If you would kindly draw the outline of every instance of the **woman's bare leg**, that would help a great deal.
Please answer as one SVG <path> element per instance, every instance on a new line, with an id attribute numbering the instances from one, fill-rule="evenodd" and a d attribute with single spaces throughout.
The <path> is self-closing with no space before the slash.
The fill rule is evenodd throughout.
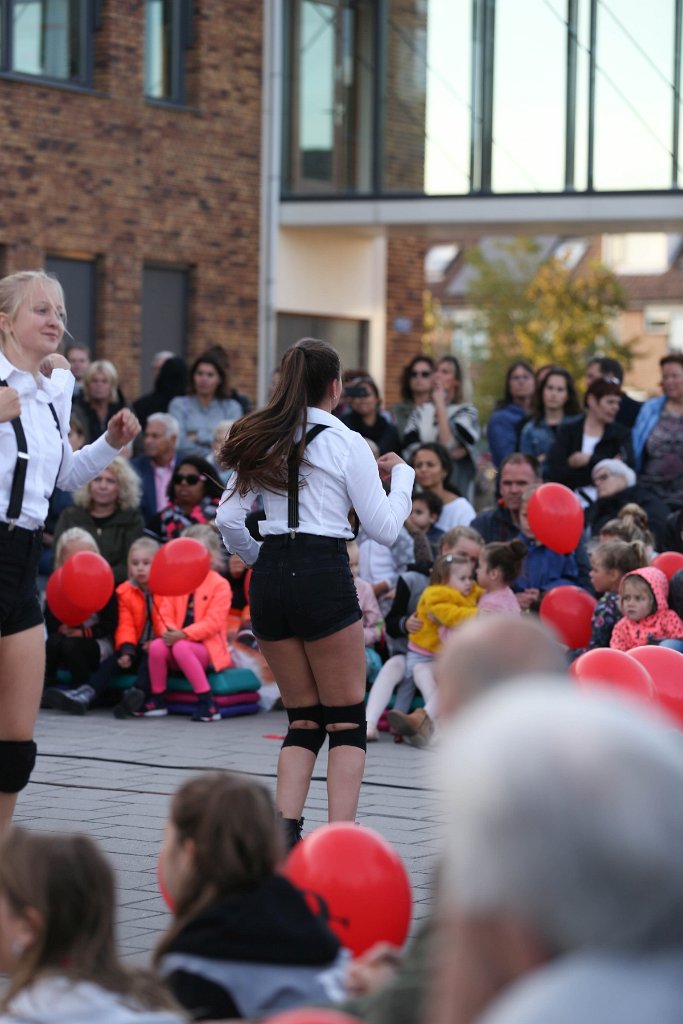
<path id="1" fill-rule="evenodd" d="M 293 638 L 282 641 L 259 641 L 259 645 L 280 687 L 285 707 L 305 707 L 320 704 L 329 707 L 344 707 L 362 702 L 365 694 L 365 658 L 362 625 L 360 621 L 320 640 L 306 642 Z M 330 821 L 355 819 L 365 760 L 365 751 L 353 746 L 341 746 L 330 751 L 328 762 L 328 817 Z M 277 807 L 285 818 L 300 818 L 303 809 L 315 763 L 315 757 L 311 751 L 300 747 L 284 747 L 278 761 Z M 339 722 L 328 726 L 328 732 L 356 728 L 356 723 Z M 294 728 L 319 728 L 315 722 L 303 721 L 290 723 Z"/>
<path id="2" fill-rule="evenodd" d="M 23 741 L 32 740 L 44 682 L 45 656 L 44 628 L 42 624 L 25 631 L 0 638 L 0 741 Z M 0 792 L 0 833 L 9 825 L 17 799 L 17 793 Z"/>

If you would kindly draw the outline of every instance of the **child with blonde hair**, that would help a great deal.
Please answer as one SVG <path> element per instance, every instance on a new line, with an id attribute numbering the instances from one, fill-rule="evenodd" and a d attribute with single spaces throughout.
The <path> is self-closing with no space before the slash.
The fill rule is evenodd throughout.
<path id="1" fill-rule="evenodd" d="M 193 721 L 206 722 L 219 721 L 221 716 L 213 699 L 207 675 L 209 667 L 218 672 L 232 664 L 227 642 L 227 628 L 232 594 L 229 582 L 214 569 L 210 569 L 206 577 L 192 593 L 179 596 L 159 598 L 156 606 L 162 634 L 152 641 L 148 651 L 151 695 L 138 712 L 138 716 L 157 717 L 168 715 L 166 700 L 167 681 L 169 670 L 180 670 L 189 681 L 197 697 L 197 710 L 192 716 Z M 222 547 L 213 526 L 195 524 L 182 535 L 192 537 L 204 545 L 211 555 L 214 566 L 222 563 Z"/>
<path id="2" fill-rule="evenodd" d="M 670 609 L 667 602 L 669 585 L 666 575 L 652 565 L 627 573 L 621 581 L 619 589 L 620 608 L 623 618 L 614 625 L 609 647 L 625 651 L 663 639 L 683 639 L 683 622 L 676 612 Z"/>
<path id="3" fill-rule="evenodd" d="M 88 616 L 79 625 L 67 625 L 61 622 L 48 606 L 44 617 L 47 631 L 45 685 L 40 707 L 54 710 L 60 710 L 83 715 L 96 695 L 89 683 L 90 677 L 105 659 L 111 655 L 113 648 L 113 637 L 117 620 L 116 598 L 113 594 L 103 609 Z M 98 544 L 89 532 L 79 527 L 74 527 L 60 534 L 55 547 L 55 569 L 61 568 L 69 558 L 80 552 L 91 552 L 99 554 Z M 71 688 L 66 689 L 56 686 L 57 674 L 61 668 L 70 673 Z"/>

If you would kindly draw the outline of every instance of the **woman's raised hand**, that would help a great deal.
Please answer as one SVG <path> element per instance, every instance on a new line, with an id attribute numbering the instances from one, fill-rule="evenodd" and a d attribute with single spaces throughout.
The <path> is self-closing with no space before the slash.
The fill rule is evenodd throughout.
<path id="1" fill-rule="evenodd" d="M 405 462 L 400 456 L 393 452 L 388 452 L 376 459 L 381 479 L 386 480 L 390 478 L 391 472 L 395 466 Z"/>
<path id="2" fill-rule="evenodd" d="M 122 448 L 134 440 L 141 430 L 141 426 L 135 415 L 128 409 L 122 409 L 109 419 L 106 434 L 106 440 L 113 448 Z"/>

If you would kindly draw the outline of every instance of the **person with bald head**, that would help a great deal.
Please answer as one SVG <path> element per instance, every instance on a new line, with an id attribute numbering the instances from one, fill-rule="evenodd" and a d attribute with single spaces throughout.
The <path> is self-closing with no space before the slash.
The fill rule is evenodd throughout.
<path id="1" fill-rule="evenodd" d="M 556 637 L 534 616 L 511 617 L 491 614 L 467 621 L 452 635 L 436 663 L 435 671 L 440 703 L 439 723 L 445 727 L 457 718 L 461 711 L 494 688 L 504 689 L 510 676 L 535 677 L 564 672 L 566 665 L 562 648 Z M 406 954 L 400 968 L 389 980 L 376 987 L 378 978 L 384 979 L 396 962 L 396 951 L 382 944 L 352 963 L 349 976 L 350 992 L 356 996 L 344 1002 L 339 1008 L 371 1024 L 418 1024 L 424 1017 L 427 989 L 431 981 L 433 952 L 436 936 L 435 917 L 428 917 L 420 928 Z M 555 675 L 553 679 L 566 680 L 565 676 Z"/>

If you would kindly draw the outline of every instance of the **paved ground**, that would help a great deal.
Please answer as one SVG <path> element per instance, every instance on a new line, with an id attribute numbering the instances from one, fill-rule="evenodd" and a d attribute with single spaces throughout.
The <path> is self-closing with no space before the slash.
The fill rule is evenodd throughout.
<path id="1" fill-rule="evenodd" d="M 286 721 L 285 713 L 272 711 L 211 724 L 193 723 L 183 718 L 116 721 L 109 711 L 99 710 L 81 718 L 50 711 L 40 712 L 36 735 L 40 753 L 31 784 L 21 795 L 15 820 L 32 829 L 47 831 L 81 830 L 98 839 L 111 858 L 117 873 L 119 892 L 119 940 L 124 957 L 143 964 L 169 919 L 156 884 L 156 861 L 169 800 L 176 786 L 199 769 L 222 767 L 258 777 L 273 790 L 275 762 Z M 403 857 L 412 880 L 415 906 L 413 925 L 429 912 L 431 874 L 439 844 L 438 806 L 431 788 L 433 753 L 394 743 L 384 734 L 379 743 L 369 745 L 358 820 L 381 833 Z M 325 821 L 324 751 L 307 804 L 305 832 Z"/>

